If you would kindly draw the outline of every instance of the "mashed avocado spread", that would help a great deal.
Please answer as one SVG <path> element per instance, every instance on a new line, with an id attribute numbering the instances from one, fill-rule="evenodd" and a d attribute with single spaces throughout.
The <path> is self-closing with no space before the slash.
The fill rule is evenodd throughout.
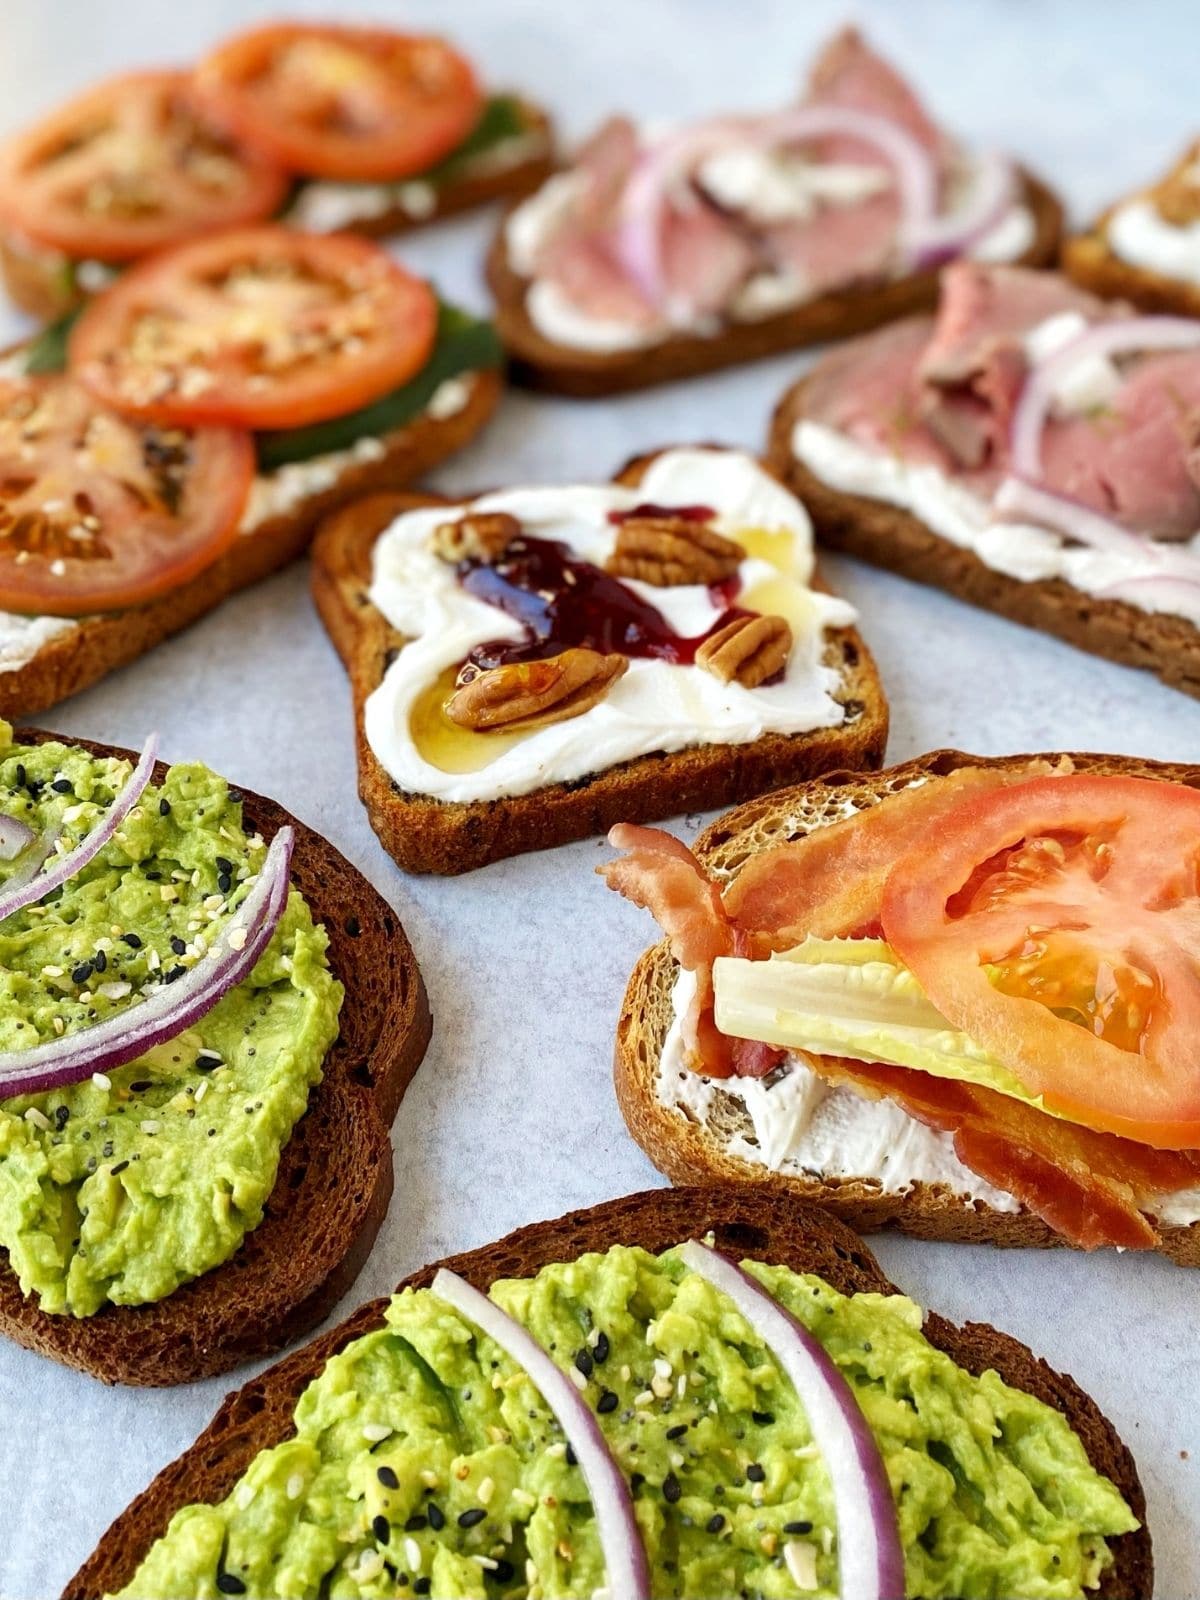
<path id="1" fill-rule="evenodd" d="M 187 1031 L 106 1077 L 0 1102 L 0 1242 L 25 1294 L 35 1294 L 46 1312 L 89 1316 L 104 1305 L 152 1302 L 229 1258 L 261 1219 L 280 1157 L 337 1032 L 342 989 L 327 968 L 325 934 L 294 887 L 280 925 L 254 972 Z M 116 1012 L 132 1010 L 150 987 L 177 981 L 202 955 L 243 899 L 266 854 L 262 838 L 246 836 L 238 802 L 224 780 L 199 763 L 172 766 L 162 786 L 151 784 L 110 843 L 64 888 L 0 923 L 0 1050 L 17 1050 L 84 1029 Z M 73 847 L 96 826 L 129 776 L 130 766 L 59 742 L 22 747 L 0 722 L 0 810 Z M 0 884 L 18 868 L 21 857 L 0 864 Z"/>
<path id="2" fill-rule="evenodd" d="M 586 1597 L 604 1591 L 605 1574 L 585 1481 L 537 1390 L 500 1350 L 427 1289 L 395 1296 L 382 1328 L 356 1340 L 330 1361 L 297 1402 L 293 1437 L 257 1456 L 225 1502 L 179 1510 L 122 1595 L 144 1600 L 233 1595 L 296 1597 Z M 837 1593 L 837 1547 L 829 1482 L 798 1401 L 773 1358 L 729 1302 L 675 1257 L 619 1247 L 492 1287 L 492 1298 L 527 1327 L 561 1367 L 573 1369 L 633 1492 L 656 1596 L 731 1597 L 831 1596 Z M 853 1386 L 883 1454 L 898 1510 L 909 1595 L 931 1597 L 1071 1597 L 1095 1585 L 1110 1559 L 1104 1539 L 1138 1526 L 1116 1488 L 1094 1470 L 1064 1417 L 989 1371 L 973 1378 L 925 1340 L 918 1306 L 902 1296 L 840 1295 L 819 1278 L 747 1262 L 757 1279 L 817 1336 Z"/>

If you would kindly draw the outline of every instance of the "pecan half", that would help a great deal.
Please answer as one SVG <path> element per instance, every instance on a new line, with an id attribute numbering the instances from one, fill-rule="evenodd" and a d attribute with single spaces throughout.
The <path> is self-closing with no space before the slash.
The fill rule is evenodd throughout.
<path id="1" fill-rule="evenodd" d="M 588 649 L 571 648 L 552 658 L 506 664 L 482 671 L 459 686 L 445 706 L 447 716 L 458 725 L 480 732 L 497 731 L 513 732 L 531 730 L 583 714 L 603 698 L 628 667 L 628 659 L 619 654 L 604 655 Z"/>
<path id="2" fill-rule="evenodd" d="M 697 664 L 724 682 L 736 681 L 747 688 L 757 687 L 783 669 L 791 651 L 793 640 L 791 628 L 784 618 L 776 615 L 757 615 L 737 618 L 708 638 L 698 649 L 695 658 Z"/>
<path id="3" fill-rule="evenodd" d="M 736 572 L 744 554 L 741 546 L 696 522 L 683 518 L 645 516 L 629 518 L 620 526 L 614 550 L 605 567 L 612 576 L 637 580 L 660 587 L 690 584 L 712 584 L 726 580 Z"/>
<path id="4" fill-rule="evenodd" d="M 433 530 L 431 541 L 434 552 L 442 559 L 453 564 L 469 559 L 490 563 L 499 559 L 508 547 L 523 531 L 518 519 L 505 512 L 468 512 L 453 520 L 438 524 Z"/>

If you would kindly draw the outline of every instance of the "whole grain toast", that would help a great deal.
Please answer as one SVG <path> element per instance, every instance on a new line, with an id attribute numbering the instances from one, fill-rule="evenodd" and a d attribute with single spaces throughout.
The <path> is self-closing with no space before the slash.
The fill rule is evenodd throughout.
<path id="1" fill-rule="evenodd" d="M 739 1102 L 728 1096 L 711 1124 L 702 1124 L 661 1103 L 655 1088 L 663 1044 L 673 1017 L 672 990 L 679 969 L 665 941 L 643 953 L 635 967 L 622 1002 L 614 1055 L 616 1097 L 632 1135 L 660 1171 L 677 1184 L 732 1182 L 789 1195 L 824 1206 L 855 1229 L 868 1232 L 889 1228 L 920 1238 L 1009 1246 L 1060 1247 L 1066 1242 L 1042 1220 L 1026 1211 L 1000 1212 L 980 1201 L 969 1203 L 940 1186 L 919 1183 L 903 1194 L 885 1193 L 874 1183 L 772 1171 L 729 1152 L 730 1141 L 751 1129 Z M 943 749 L 874 774 L 833 773 L 739 807 L 701 833 L 692 848 L 718 879 L 731 880 L 751 855 L 801 837 L 916 782 L 941 777 L 966 765 L 1010 770 L 1030 762 L 1035 756 L 979 757 Z M 1200 766 L 1094 754 L 1071 754 L 1077 770 L 1160 779 L 1200 789 Z M 1200 1226 L 1161 1228 L 1161 1252 L 1181 1266 L 1200 1266 Z"/>
<path id="2" fill-rule="evenodd" d="M 843 726 L 790 736 L 772 734 L 746 745 L 703 745 L 671 754 L 648 754 L 575 782 L 554 784 L 526 795 L 473 803 L 447 802 L 401 791 L 375 756 L 365 735 L 363 708 L 404 641 L 369 601 L 373 548 L 376 538 L 399 514 L 423 505 L 445 503 L 438 496 L 372 495 L 325 520 L 313 550 L 312 583 L 317 608 L 351 679 L 361 797 L 373 828 L 387 851 L 406 871 L 457 874 L 515 854 L 547 848 L 602 832 L 620 819 L 650 819 L 727 804 L 838 766 L 874 768 L 882 762 L 889 714 L 873 658 L 855 629 L 830 630 L 828 659 L 838 662 L 844 678 L 837 697 L 847 708 Z M 636 484 L 658 451 L 636 456 L 614 479 L 621 484 Z"/>
<path id="3" fill-rule="evenodd" d="M 1082 287 L 1101 297 L 1126 301 L 1148 312 L 1200 317 L 1200 287 L 1126 262 L 1113 253 L 1108 243 L 1105 228 L 1109 211 L 1086 232 L 1064 239 L 1059 263 L 1066 275 Z"/>
<path id="4" fill-rule="evenodd" d="M 449 417 L 435 418 L 427 412 L 383 437 L 384 453 L 376 459 L 350 462 L 334 483 L 242 533 L 226 553 L 191 580 L 142 606 L 82 619 L 79 625 L 45 643 L 28 663 L 11 671 L 0 671 L 0 716 L 11 718 L 45 710 L 133 660 L 209 612 L 230 595 L 266 577 L 304 552 L 319 520 L 364 494 L 410 483 L 471 441 L 493 414 L 502 392 L 502 376 L 491 369 L 472 372 L 466 405 Z"/>
<path id="5" fill-rule="evenodd" d="M 1151 671 L 1170 687 L 1200 697 L 1200 631 L 1186 618 L 1144 611 L 1123 601 L 1093 596 L 1059 578 L 1023 581 L 991 569 L 979 556 L 939 535 L 909 511 L 881 500 L 837 490 L 826 484 L 793 455 L 793 429 L 803 417 L 808 379 L 802 379 L 785 393 L 773 413 L 767 455 L 770 465 L 806 504 L 821 542 L 918 582 L 933 585 L 975 605 L 1056 636 L 1081 649 L 1115 662 Z"/>
<path id="6" fill-rule="evenodd" d="M 518 274 L 509 262 L 505 214 L 487 257 L 487 279 L 495 300 L 495 325 L 512 359 L 513 380 L 535 388 L 585 398 L 602 397 L 701 374 L 788 351 L 857 334 L 937 304 L 938 272 L 919 272 L 886 284 L 859 286 L 827 294 L 770 316 L 730 324 L 711 337 L 681 332 L 647 348 L 607 352 L 582 350 L 558 344 L 541 334 L 526 313 L 525 296 L 530 280 Z M 1057 258 L 1063 219 L 1062 206 L 1053 192 L 1031 173 L 1021 171 L 1024 197 L 1037 225 L 1034 242 L 1014 265 L 1051 266 Z"/>
<path id="7" fill-rule="evenodd" d="M 134 1307 L 109 1305 L 87 1318 L 45 1314 L 24 1294 L 0 1250 L 0 1332 L 33 1350 L 111 1383 L 159 1387 L 196 1380 L 277 1351 L 322 1321 L 358 1277 L 386 1212 L 394 1185 L 390 1125 L 430 1040 L 431 1018 L 425 988 L 408 939 L 389 905 L 329 842 L 269 799 L 243 791 L 246 825 L 269 839 L 286 823 L 296 831 L 290 876 L 329 935 L 329 966 L 346 987 L 338 1037 L 325 1059 L 323 1080 L 310 1094 L 309 1107 L 286 1144 L 263 1220 L 229 1261 L 184 1285 L 161 1301 Z M 137 759 L 129 751 L 75 738 L 70 742 L 97 755 Z M 62 736 L 22 727 L 20 739 L 40 743 Z M 152 781 L 161 782 L 168 768 L 159 762 Z"/>
<path id="8" fill-rule="evenodd" d="M 523 121 L 522 137 L 531 136 L 537 141 L 525 156 L 509 165 L 493 166 L 483 163 L 473 174 L 469 168 L 459 176 L 450 175 L 431 186 L 434 199 L 430 210 L 419 216 L 397 204 L 386 211 L 365 214 L 346 223 L 343 230 L 374 237 L 394 237 L 498 200 L 518 199 L 540 186 L 553 169 L 553 125 L 546 111 L 523 96 L 512 95 Z M 63 271 L 58 258 L 21 250 L 17 242 L 0 234 L 0 281 L 12 302 L 42 321 L 53 321 L 67 312 L 84 297 Z"/>
<path id="9" fill-rule="evenodd" d="M 397 1289 L 428 1287 L 439 1264 L 457 1272 L 483 1291 L 497 1279 L 533 1274 L 546 1265 L 621 1243 L 657 1252 L 712 1230 L 718 1248 L 819 1275 L 842 1293 L 896 1292 L 867 1248 L 850 1229 L 823 1210 L 786 1194 L 727 1185 L 642 1192 L 520 1229 L 496 1243 L 425 1268 L 404 1280 Z M 187 1503 L 215 1503 L 227 1495 L 256 1453 L 292 1435 L 294 1406 L 306 1385 L 319 1374 L 327 1360 L 355 1339 L 382 1325 L 386 1299 L 368 1302 L 343 1323 L 228 1396 L 197 1443 L 159 1475 L 113 1524 L 65 1589 L 64 1600 L 96 1600 L 127 1585 L 151 1543 L 164 1532 L 173 1512 Z M 923 1326 L 930 1341 L 973 1375 L 993 1368 L 1006 1381 L 1062 1412 L 1078 1435 L 1094 1468 L 1116 1485 L 1143 1524 L 1146 1504 L 1133 1457 L 1093 1400 L 1069 1377 L 1054 1371 L 1013 1338 L 981 1322 L 958 1327 L 930 1311 Z M 1149 1600 L 1154 1585 L 1151 1537 L 1144 1527 L 1109 1541 L 1114 1560 L 1095 1595 L 1100 1600 Z"/>

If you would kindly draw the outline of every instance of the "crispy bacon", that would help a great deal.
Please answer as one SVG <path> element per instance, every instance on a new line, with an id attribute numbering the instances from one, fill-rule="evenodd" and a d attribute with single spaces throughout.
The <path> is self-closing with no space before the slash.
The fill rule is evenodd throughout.
<path id="1" fill-rule="evenodd" d="M 810 1057 L 810 1065 L 826 1081 L 847 1086 L 867 1098 L 889 1098 L 917 1120 L 952 1135 L 957 1158 L 984 1180 L 1008 1193 L 1073 1244 L 1086 1250 L 1109 1245 L 1130 1249 L 1151 1249 L 1158 1243 L 1158 1232 L 1144 1211 L 1158 1196 L 1200 1183 L 1200 1152 L 1163 1151 L 1106 1133 L 1099 1133 L 1057 1118 L 996 1091 L 903 1068 L 830 1057 Z"/>

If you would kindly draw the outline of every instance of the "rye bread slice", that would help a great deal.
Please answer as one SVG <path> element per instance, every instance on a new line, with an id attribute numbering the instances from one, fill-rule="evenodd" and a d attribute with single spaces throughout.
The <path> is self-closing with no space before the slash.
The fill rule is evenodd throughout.
<path id="1" fill-rule="evenodd" d="M 731 1096 L 709 1123 L 702 1124 L 661 1103 L 655 1088 L 663 1045 L 673 1017 L 672 991 L 679 969 L 665 941 L 645 951 L 634 968 L 622 1002 L 614 1054 L 614 1079 L 617 1099 L 630 1132 L 651 1160 L 674 1184 L 739 1183 L 821 1204 L 858 1231 L 873 1232 L 889 1227 L 918 1238 L 1007 1246 L 1066 1247 L 1064 1239 L 1031 1212 L 999 1212 L 982 1202 L 968 1203 L 941 1186 L 919 1183 L 903 1194 L 885 1193 L 873 1182 L 776 1172 L 731 1153 L 730 1141 L 750 1129 L 749 1118 Z M 874 774 L 834 773 L 740 806 L 699 834 L 693 849 L 720 880 L 731 881 L 750 856 L 770 847 L 798 839 L 855 811 L 862 811 L 920 780 L 933 781 L 966 765 L 1012 771 L 1036 756 L 977 757 L 954 750 L 939 750 Z M 1070 756 L 1079 771 L 1159 779 L 1200 789 L 1200 766 L 1087 753 Z M 1162 1227 L 1160 1252 L 1181 1266 L 1200 1266 L 1200 1225 Z"/>
<path id="2" fill-rule="evenodd" d="M 375 756 L 365 736 L 363 707 L 404 641 L 369 601 L 373 543 L 399 514 L 422 505 L 445 503 L 440 497 L 405 494 L 365 498 L 324 522 L 313 550 L 312 583 L 317 608 L 351 679 L 361 797 L 373 828 L 390 855 L 407 871 L 458 874 L 515 854 L 548 848 L 595 834 L 624 819 L 646 820 L 727 804 L 836 767 L 878 767 L 886 744 L 888 710 L 874 661 L 855 628 L 830 631 L 827 659 L 838 662 L 844 679 L 837 697 L 847 708 L 847 721 L 840 727 L 789 736 L 772 734 L 746 745 L 703 745 L 671 754 L 651 754 L 611 767 L 587 779 L 548 786 L 526 795 L 472 803 L 449 802 L 401 791 Z M 633 458 L 614 481 L 636 485 L 658 451 Z"/>
<path id="3" fill-rule="evenodd" d="M 1123 601 L 1095 597 L 1059 578 L 1023 581 L 991 569 L 979 556 L 939 535 L 911 512 L 885 501 L 833 489 L 793 455 L 791 440 L 795 426 L 803 419 L 809 379 L 802 379 L 784 393 L 772 416 L 767 453 L 768 462 L 808 507 L 819 541 L 915 581 L 935 586 L 972 604 L 1053 635 L 1078 648 L 1120 664 L 1150 670 L 1169 686 L 1200 698 L 1200 630 L 1185 618 L 1144 611 Z"/>
<path id="4" fill-rule="evenodd" d="M 541 334 L 526 312 L 525 297 L 530 282 L 510 265 L 506 239 L 507 213 L 492 243 L 487 260 L 487 279 L 496 303 L 495 325 L 510 355 L 514 380 L 531 387 L 583 398 L 602 397 L 714 371 L 787 351 L 854 335 L 937 304 L 937 271 L 913 274 L 890 283 L 847 288 L 766 317 L 728 324 L 711 337 L 680 333 L 647 348 L 609 352 L 586 351 L 558 344 Z M 1036 267 L 1052 265 L 1057 257 L 1063 221 L 1062 206 L 1053 192 L 1031 173 L 1021 171 L 1025 201 L 1035 218 L 1036 234 L 1031 247 L 1013 264 Z"/>
<path id="5" fill-rule="evenodd" d="M 521 137 L 531 136 L 537 141 L 523 157 L 509 165 L 491 167 L 485 164 L 473 173 L 469 170 L 435 185 L 433 208 L 420 217 L 398 205 L 379 213 L 367 212 L 346 222 L 343 230 L 376 237 L 398 236 L 498 200 L 516 200 L 540 186 L 553 170 L 554 129 L 548 113 L 533 101 L 514 94 L 523 122 Z M 83 295 L 66 283 L 57 258 L 22 249 L 17 241 L 0 233 L 0 281 L 11 300 L 22 309 L 44 321 L 54 321 L 78 304 Z"/>
<path id="6" fill-rule="evenodd" d="M 346 987 L 338 1037 L 325 1059 L 323 1080 L 310 1094 L 309 1106 L 281 1154 L 277 1180 L 262 1221 L 231 1259 L 181 1287 L 163 1300 L 138 1307 L 108 1306 L 87 1319 L 45 1314 L 24 1294 L 0 1250 L 0 1332 L 31 1349 L 110 1383 L 160 1387 L 194 1381 L 279 1350 L 324 1319 L 358 1277 L 386 1213 L 394 1184 L 390 1126 L 430 1039 L 431 1019 L 426 991 L 412 949 L 394 911 L 365 879 L 327 840 L 269 799 L 242 791 L 246 824 L 269 839 L 286 823 L 296 831 L 291 877 L 330 936 L 330 968 Z M 70 742 L 96 755 L 135 758 L 131 751 L 74 738 Z M 22 727 L 19 738 L 36 744 L 62 736 Z M 159 762 L 152 779 L 161 783 L 168 767 Z"/>
<path id="7" fill-rule="evenodd" d="M 29 662 L 13 671 L 0 671 L 0 717 L 13 718 L 40 712 L 105 677 L 109 672 L 134 660 L 215 608 L 230 595 L 264 578 L 305 552 L 319 520 L 364 494 L 406 486 L 470 442 L 490 418 L 503 391 L 500 373 L 485 369 L 471 374 L 468 402 L 457 413 L 440 419 L 425 413 L 383 437 L 384 454 L 376 459 L 349 463 L 335 482 L 243 533 L 223 556 L 187 583 L 142 606 L 82 619 L 78 626 L 47 641 Z"/>
<path id="8" fill-rule="evenodd" d="M 427 1287 L 439 1265 L 451 1268 L 483 1291 L 496 1279 L 533 1274 L 546 1265 L 621 1243 L 657 1252 L 712 1230 L 719 1248 L 821 1276 L 842 1293 L 896 1292 L 867 1248 L 853 1232 L 826 1211 L 784 1193 L 723 1185 L 643 1192 L 523 1228 L 495 1243 L 423 1269 L 397 1287 Z M 222 1500 L 257 1453 L 293 1434 L 292 1413 L 300 1394 L 333 1354 L 382 1323 L 386 1299 L 368 1302 L 342 1324 L 230 1395 L 192 1448 L 165 1469 L 111 1526 L 65 1590 L 63 1600 L 94 1600 L 127 1584 L 152 1542 L 164 1532 L 172 1514 L 184 1504 Z M 930 1311 L 923 1327 L 928 1339 L 973 1375 L 993 1368 L 1006 1381 L 1062 1412 L 1080 1439 L 1094 1468 L 1118 1487 L 1141 1522 L 1146 1506 L 1132 1455 L 1093 1400 L 1069 1377 L 1054 1371 L 1013 1338 L 981 1322 L 958 1327 Z M 1095 1594 L 1100 1600 L 1149 1600 L 1153 1586 L 1151 1538 L 1145 1526 L 1109 1542 L 1115 1560 Z"/>

